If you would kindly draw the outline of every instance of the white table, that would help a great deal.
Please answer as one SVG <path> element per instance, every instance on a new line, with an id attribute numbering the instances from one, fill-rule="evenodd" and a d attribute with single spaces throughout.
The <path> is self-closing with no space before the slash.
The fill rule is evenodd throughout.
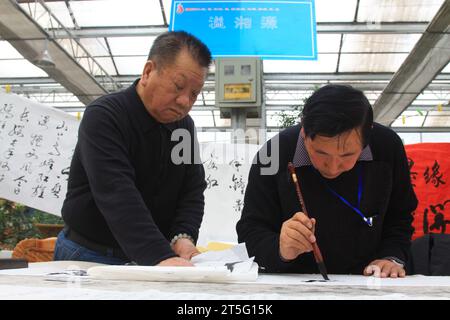
<path id="1" fill-rule="evenodd" d="M 52 262 L 45 264 L 31 264 L 29 269 L 4 270 L 0 271 L 0 299 L 116 299 L 120 300 L 135 299 L 189 300 L 193 299 L 214 300 L 267 300 L 352 299 L 384 300 L 425 299 L 450 299 L 450 277 L 438 277 L 410 276 L 403 279 L 382 279 L 370 277 L 354 276 L 330 275 L 331 282 L 307 282 L 311 280 L 320 279 L 320 275 L 266 274 L 260 274 L 256 282 L 238 283 L 205 283 L 183 282 L 156 282 L 140 281 L 98 280 L 87 277 L 44 275 L 43 270 L 45 274 L 61 270 L 61 263 L 72 264 L 78 264 L 81 269 L 87 269 L 90 265 L 77 262 Z"/>

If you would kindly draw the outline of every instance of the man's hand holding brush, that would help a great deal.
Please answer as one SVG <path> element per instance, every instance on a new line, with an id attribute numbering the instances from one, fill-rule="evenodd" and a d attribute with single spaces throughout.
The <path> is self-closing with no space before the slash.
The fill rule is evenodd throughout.
<path id="1" fill-rule="evenodd" d="M 314 236 L 316 220 L 313 218 L 309 218 L 302 212 L 297 212 L 288 220 L 283 223 L 280 234 L 279 250 L 281 258 L 287 261 L 293 260 L 302 254 L 313 251 L 313 245 L 316 241 L 315 234 Z"/>

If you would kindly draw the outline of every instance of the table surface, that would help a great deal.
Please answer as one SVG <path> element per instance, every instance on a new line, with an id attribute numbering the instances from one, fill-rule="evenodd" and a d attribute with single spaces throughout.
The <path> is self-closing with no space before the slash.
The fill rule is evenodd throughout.
<path id="1" fill-rule="evenodd" d="M 450 299 L 450 277 L 439 277 L 409 276 L 403 279 L 381 279 L 372 277 L 335 275 L 329 275 L 332 281 L 325 283 L 315 281 L 320 279 L 320 275 L 277 274 L 260 274 L 255 282 L 237 283 L 173 282 L 128 281 L 114 280 L 99 280 L 88 277 L 43 275 L 31 275 L 30 272 L 37 269 L 24 269 L 24 275 L 10 270 L 0 270 L 0 299 L 136 299 L 187 300 L 195 299 L 214 300 L 251 300 L 255 299 L 264 300 L 282 300 L 339 299 L 382 299 L 386 300 L 423 299 Z"/>

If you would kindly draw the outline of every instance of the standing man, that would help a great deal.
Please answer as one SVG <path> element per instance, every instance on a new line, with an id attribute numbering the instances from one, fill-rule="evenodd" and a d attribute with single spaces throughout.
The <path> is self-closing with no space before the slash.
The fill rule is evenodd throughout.
<path id="1" fill-rule="evenodd" d="M 301 123 L 283 131 L 276 138 L 269 141 L 257 155 L 257 162 L 251 167 L 241 220 L 237 223 L 238 242 L 245 242 L 250 255 L 254 256 L 259 265 L 269 272 L 318 273 L 317 267 L 312 252 L 312 244 L 317 241 L 323 256 L 328 272 L 338 274 L 362 274 L 383 277 L 405 277 L 404 266 L 408 258 L 412 231 L 412 213 L 418 204 L 411 184 L 407 160 L 401 139 L 390 129 L 373 122 L 373 113 L 369 102 L 362 92 L 351 87 L 339 85 L 327 85 L 316 91 L 307 101 L 302 112 Z M 294 185 L 287 168 L 289 162 L 293 162 L 308 213 L 309 219 L 301 210 Z M 268 161 L 261 161 L 269 153 L 273 161 L 278 161 L 278 171 L 273 175 L 260 174 Z"/>
<path id="2" fill-rule="evenodd" d="M 110 264 L 123 264 L 131 262 L 144 265 L 191 266 L 190 258 L 198 252 L 195 245 L 204 211 L 204 191 L 206 186 L 203 165 L 193 160 L 199 159 L 194 123 L 188 114 L 202 89 L 211 60 L 210 51 L 200 40 L 185 32 L 167 32 L 157 37 L 151 49 L 141 77 L 125 90 L 103 96 L 90 104 L 86 109 L 80 125 L 78 139 L 71 165 L 67 195 L 61 212 L 66 225 L 65 229 L 59 234 L 55 249 L 55 260 L 79 260 Z M 180 163 L 173 159 L 171 150 L 178 143 L 171 140 L 172 134 L 177 129 L 187 130 L 191 139 L 188 158 L 193 161 Z"/>

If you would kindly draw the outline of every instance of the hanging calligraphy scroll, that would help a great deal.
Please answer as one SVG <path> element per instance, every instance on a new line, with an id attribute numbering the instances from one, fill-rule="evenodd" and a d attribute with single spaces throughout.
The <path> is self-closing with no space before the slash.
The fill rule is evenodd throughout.
<path id="1" fill-rule="evenodd" d="M 429 233 L 450 233 L 450 143 L 420 143 L 405 146 L 410 170 L 411 181 L 419 202 L 417 208 L 414 213 L 414 220 L 413 225 L 415 229 L 412 239 L 415 239 Z"/>
<path id="2" fill-rule="evenodd" d="M 244 196 L 248 179 L 248 175 L 252 161 L 260 146 L 252 144 L 239 144 L 210 143 L 201 145 L 201 156 L 205 170 L 205 176 L 207 184 L 207 188 L 205 191 L 205 215 L 201 226 L 198 243 L 205 244 L 211 241 L 218 241 L 237 242 L 237 237 L 235 229 L 235 225 L 240 218 L 244 203 Z"/>
<path id="3" fill-rule="evenodd" d="M 59 215 L 66 192 L 70 163 L 77 137 L 78 122 L 76 118 L 62 111 L 47 107 L 14 94 L 0 93 L 0 197 L 20 203 L 44 211 Z"/>

